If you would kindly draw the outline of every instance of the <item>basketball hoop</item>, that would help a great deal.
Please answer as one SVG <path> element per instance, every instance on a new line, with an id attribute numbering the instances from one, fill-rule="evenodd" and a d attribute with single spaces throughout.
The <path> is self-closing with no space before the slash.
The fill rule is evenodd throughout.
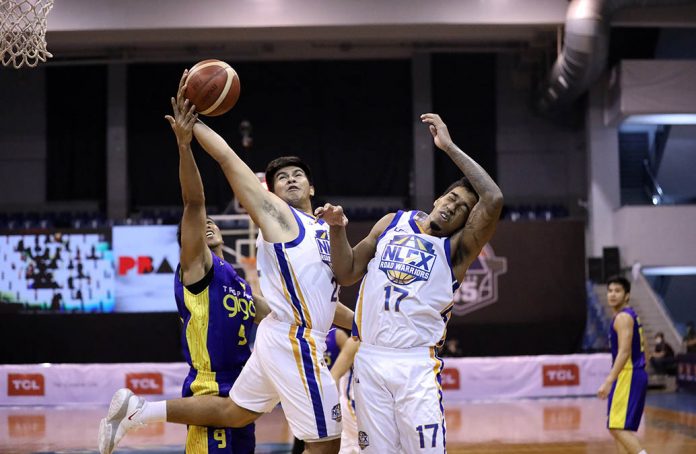
<path id="1" fill-rule="evenodd" d="M 47 51 L 45 38 L 46 28 L 46 18 L 53 5 L 53 0 L 0 0 L 0 59 L 3 65 L 19 68 L 25 65 L 29 67 L 35 67 L 40 61 L 45 62 L 47 58 L 51 58 L 52 54 Z"/>

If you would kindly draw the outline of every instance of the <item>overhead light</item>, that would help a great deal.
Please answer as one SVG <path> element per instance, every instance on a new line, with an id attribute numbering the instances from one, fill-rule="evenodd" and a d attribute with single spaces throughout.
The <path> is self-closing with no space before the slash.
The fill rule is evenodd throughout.
<path id="1" fill-rule="evenodd" d="M 696 124 L 696 114 L 644 114 L 640 115 L 630 115 L 624 119 L 623 124 L 654 124 L 663 125 L 687 125 Z"/>
<path id="2" fill-rule="evenodd" d="M 696 266 L 665 266 L 663 267 L 645 267 L 641 268 L 642 273 L 647 276 L 661 276 L 665 275 L 676 276 L 692 275 L 696 275 Z"/>

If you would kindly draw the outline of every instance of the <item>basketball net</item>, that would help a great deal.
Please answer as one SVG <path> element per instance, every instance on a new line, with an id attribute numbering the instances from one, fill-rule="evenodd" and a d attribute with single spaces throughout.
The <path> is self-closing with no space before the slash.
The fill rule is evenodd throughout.
<path id="1" fill-rule="evenodd" d="M 47 51 L 45 38 L 46 28 L 46 18 L 53 5 L 53 0 L 0 0 L 0 59 L 3 65 L 19 68 L 25 65 L 29 67 L 35 67 L 40 61 L 45 62 L 47 58 L 51 58 L 52 54 Z"/>

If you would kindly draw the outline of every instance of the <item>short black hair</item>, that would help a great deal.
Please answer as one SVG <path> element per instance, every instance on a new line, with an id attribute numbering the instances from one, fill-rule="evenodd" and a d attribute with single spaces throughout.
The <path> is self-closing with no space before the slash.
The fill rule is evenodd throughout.
<path id="1" fill-rule="evenodd" d="M 298 156 L 282 156 L 271 161 L 267 166 L 265 172 L 266 183 L 268 188 L 271 192 L 274 192 L 274 178 L 277 172 L 283 168 L 290 166 L 297 166 L 303 170 L 311 186 L 313 184 L 311 171 L 308 165 L 302 161 Z"/>
<path id="2" fill-rule="evenodd" d="M 616 275 L 611 277 L 607 279 L 607 287 L 611 284 L 617 284 L 622 286 L 625 292 L 626 293 L 630 293 L 631 289 L 631 285 L 629 281 L 625 278 L 621 276 Z"/>
<path id="3" fill-rule="evenodd" d="M 476 200 L 478 203 L 479 198 L 478 194 L 471 183 L 466 176 L 464 176 L 458 180 L 454 182 L 444 191 L 443 196 L 449 193 L 453 190 L 458 187 L 463 187 L 475 195 Z"/>

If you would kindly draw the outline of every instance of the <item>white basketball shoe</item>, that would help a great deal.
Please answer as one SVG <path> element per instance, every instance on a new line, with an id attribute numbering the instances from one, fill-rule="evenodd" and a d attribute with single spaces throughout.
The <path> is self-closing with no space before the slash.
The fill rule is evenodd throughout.
<path id="1" fill-rule="evenodd" d="M 107 417 L 102 419 L 100 424 L 98 440 L 100 454 L 111 454 L 120 441 L 127 432 L 135 427 L 139 427 L 145 424 L 140 421 L 139 416 L 146 402 L 144 399 L 136 395 L 131 390 L 123 388 L 117 391 L 113 396 L 110 405 Z"/>

